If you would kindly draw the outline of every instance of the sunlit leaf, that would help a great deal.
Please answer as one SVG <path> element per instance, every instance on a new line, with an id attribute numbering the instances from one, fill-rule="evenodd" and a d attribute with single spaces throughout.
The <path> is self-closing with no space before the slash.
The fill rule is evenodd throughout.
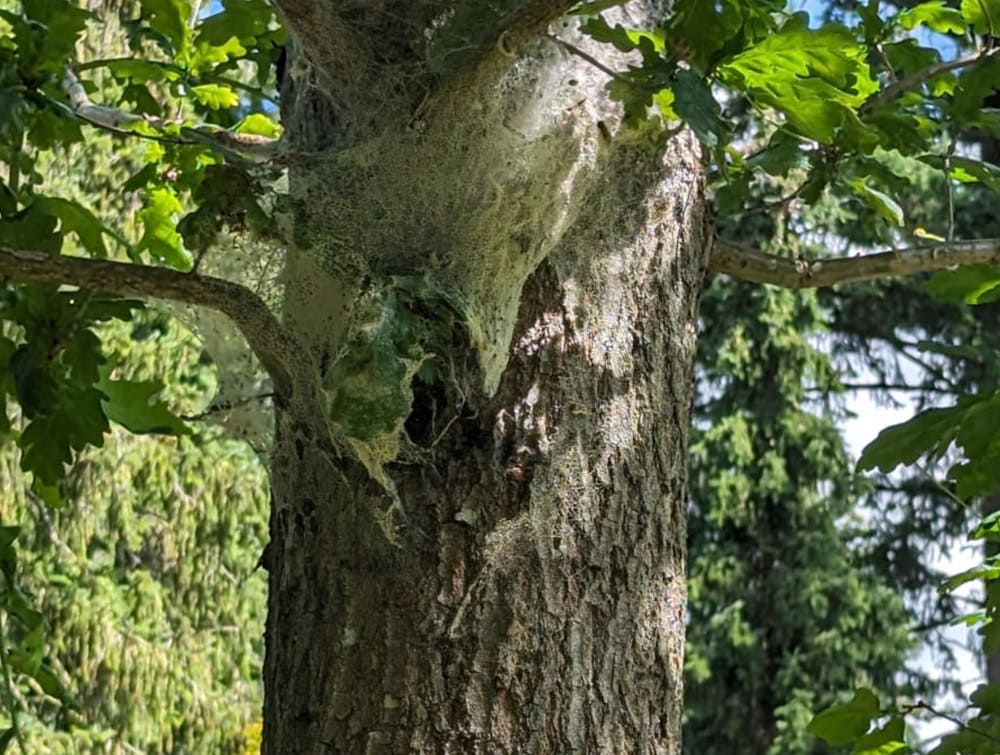
<path id="1" fill-rule="evenodd" d="M 164 262 L 172 267 L 184 270 L 189 269 L 192 262 L 191 256 L 184 247 L 181 237 L 176 228 L 177 219 L 183 208 L 173 191 L 165 187 L 158 187 L 148 192 L 144 208 L 138 212 L 138 217 L 144 228 L 144 233 L 137 247 L 138 252 L 147 251 L 156 259 Z"/>
<path id="2" fill-rule="evenodd" d="M 230 87 L 217 84 L 204 84 L 192 87 L 191 92 L 195 99 L 202 104 L 213 109 L 220 109 L 234 107 L 239 104 L 239 97 Z"/>
<path id="3" fill-rule="evenodd" d="M 276 138 L 280 136 L 281 130 L 280 126 L 270 118 L 261 113 L 252 113 L 244 118 L 235 128 L 238 133 L 253 134 L 259 135 L 271 138 Z"/>
<path id="4" fill-rule="evenodd" d="M 910 30 L 921 24 L 926 26 L 933 31 L 944 34 L 950 33 L 961 34 L 965 32 L 967 22 L 961 11 L 947 6 L 944 0 L 933 0 L 929 2 L 921 3 L 900 13 L 896 18 L 904 29 Z"/>

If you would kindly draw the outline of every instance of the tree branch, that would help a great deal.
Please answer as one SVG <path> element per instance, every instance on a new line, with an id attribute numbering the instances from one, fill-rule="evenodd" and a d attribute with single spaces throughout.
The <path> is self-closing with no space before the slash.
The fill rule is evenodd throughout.
<path id="1" fill-rule="evenodd" d="M 360 77 L 371 61 L 371 51 L 362 34 L 353 30 L 343 20 L 333 6 L 340 4 L 318 2 L 314 0 L 272 0 L 272 4 L 281 16 L 284 26 L 292 31 L 296 41 L 310 62 L 315 66 L 331 81 L 348 81 Z"/>
<path id="2" fill-rule="evenodd" d="M 172 73 L 194 84 L 205 82 L 212 82 L 226 85 L 246 92 L 271 102 L 277 102 L 275 97 L 266 93 L 263 89 L 223 75 L 207 72 L 194 76 L 185 68 L 177 64 L 159 60 L 141 59 L 143 65 L 151 65 Z M 83 62 L 75 66 L 76 71 L 81 72 L 97 68 L 112 66 L 117 63 L 129 63 L 138 60 L 132 57 L 112 57 Z"/>
<path id="3" fill-rule="evenodd" d="M 142 265 L 55 255 L 39 252 L 0 247 L 0 277 L 16 281 L 72 286 L 124 295 L 164 299 L 211 308 L 228 316 L 238 327 L 272 379 L 276 394 L 287 401 L 296 389 L 312 390 L 310 386 L 319 380 L 319 370 L 308 353 L 275 317 L 260 298 L 246 287 L 219 278 Z"/>
<path id="4" fill-rule="evenodd" d="M 977 264 L 1000 265 L 1000 239 L 988 239 L 911 247 L 847 258 L 805 260 L 766 254 L 730 241 L 716 239 L 709 265 L 710 272 L 726 274 L 737 279 L 795 289 L 825 287 L 848 283 L 855 283 L 948 269 L 955 266 Z"/>
<path id="5" fill-rule="evenodd" d="M 579 0 L 526 0 L 507 25 L 501 32 L 503 43 L 517 46 L 538 36 L 544 35 L 551 24 L 565 14 L 574 6 L 579 4 Z"/>
<path id="6" fill-rule="evenodd" d="M 841 382 L 838 387 L 848 391 L 892 391 L 918 393 L 929 393 L 954 396 L 962 395 L 962 391 L 956 389 L 898 383 L 857 383 Z M 830 392 L 827 388 L 810 387 L 804 390 L 808 393 L 826 395 Z"/>
<path id="7" fill-rule="evenodd" d="M 545 34 L 550 24 L 570 10 L 580 0 L 507 0 L 501 3 L 490 0 L 463 0 L 455 3 L 454 11 L 434 33 L 428 53 L 432 69 L 442 75 L 476 63 L 490 51 L 495 49 L 512 58 L 522 45 Z"/>
<path id="8" fill-rule="evenodd" d="M 251 134 L 241 134 L 216 127 L 180 127 L 181 136 L 160 133 L 151 134 L 131 129 L 144 122 L 161 132 L 167 124 L 163 120 L 143 117 L 114 108 L 94 104 L 74 72 L 68 68 L 64 72 L 63 87 L 69 100 L 71 113 L 90 125 L 119 135 L 137 137 L 167 143 L 186 145 L 202 144 L 221 153 L 230 159 L 241 161 L 263 162 L 280 155 L 283 146 L 279 140 Z"/>
<path id="9" fill-rule="evenodd" d="M 989 48 L 984 51 L 936 64 L 915 72 L 899 80 L 870 96 L 860 107 L 858 113 L 863 116 L 878 107 L 893 101 L 908 91 L 941 74 L 967 66 L 989 58 L 998 52 L 1000 48 Z"/>

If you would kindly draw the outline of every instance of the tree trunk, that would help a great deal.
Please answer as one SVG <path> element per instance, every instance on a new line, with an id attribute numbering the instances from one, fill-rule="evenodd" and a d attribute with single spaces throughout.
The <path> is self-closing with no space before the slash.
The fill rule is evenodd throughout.
<path id="1" fill-rule="evenodd" d="M 273 504 L 265 691 L 264 753 L 680 753 L 684 624 L 686 475 L 697 305 L 708 253 L 702 171 L 694 142 L 686 132 L 669 139 L 660 125 L 624 130 L 602 72 L 550 39 L 531 39 L 513 50 L 504 38 L 474 61 L 433 80 L 405 56 L 413 45 L 394 38 L 347 83 L 300 68 L 286 89 L 283 119 L 297 146 L 312 155 L 291 169 L 286 320 L 323 363 L 338 448 L 323 448 L 305 417 L 281 415 L 272 462 Z M 567 23 L 553 28 L 575 45 L 587 47 Z M 413 408 L 388 422 L 400 396 Z M 378 340 L 386 323 L 403 323 L 389 340 Z M 608 47 L 586 48 L 615 66 Z M 370 350 L 389 343 L 390 356 Z"/>

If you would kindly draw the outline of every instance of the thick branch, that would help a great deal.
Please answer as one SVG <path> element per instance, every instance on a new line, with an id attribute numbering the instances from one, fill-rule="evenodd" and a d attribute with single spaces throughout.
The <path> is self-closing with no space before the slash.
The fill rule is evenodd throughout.
<path id="1" fill-rule="evenodd" d="M 433 70 L 442 75 L 477 62 L 489 51 L 496 49 L 512 57 L 523 44 L 545 34 L 550 24 L 570 10 L 579 0 L 507 0 L 501 3 L 490 0 L 463 0 L 455 3 L 454 12 L 440 28 L 435 31 L 428 55 Z"/>
<path id="2" fill-rule="evenodd" d="M 282 17 L 283 25 L 292 31 L 306 58 L 328 79 L 333 82 L 357 80 L 371 63 L 372 56 L 369 42 L 362 33 L 352 29 L 340 17 L 334 7 L 335 3 L 323 3 L 316 0 L 272 0 L 272 4 Z"/>
<path id="3" fill-rule="evenodd" d="M 564 15 L 574 6 L 578 4 L 579 0 L 527 0 L 523 5 L 510 19 L 501 31 L 505 43 L 517 46 L 546 33 L 549 25 Z"/>
<path id="4" fill-rule="evenodd" d="M 710 259 L 710 271 L 753 282 L 770 284 L 785 288 L 795 289 L 830 286 L 868 281 L 947 269 L 955 266 L 979 264 L 1000 265 L 1000 239 L 989 239 L 912 247 L 846 258 L 803 260 L 770 255 L 732 242 L 717 239 Z"/>
<path id="5" fill-rule="evenodd" d="M 0 247 L 0 277 L 16 281 L 75 286 L 84 289 L 105 291 L 121 295 L 157 298 L 207 307 L 223 313 L 233 320 L 271 377 L 277 394 L 287 400 L 303 381 L 306 388 L 318 379 L 319 372 L 302 346 L 278 321 L 260 298 L 246 287 L 218 278 L 135 264 L 52 255 L 41 252 L 18 250 Z"/>

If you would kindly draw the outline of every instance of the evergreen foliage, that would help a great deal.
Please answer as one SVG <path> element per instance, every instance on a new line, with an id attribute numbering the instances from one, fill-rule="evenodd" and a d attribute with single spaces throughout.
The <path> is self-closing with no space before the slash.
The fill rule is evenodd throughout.
<path id="1" fill-rule="evenodd" d="M 863 684 L 891 694 L 926 691 L 926 681 L 915 677 L 917 688 L 900 683 L 897 676 L 915 645 L 911 616 L 894 584 L 872 559 L 871 550 L 858 547 L 858 530 L 866 525 L 855 508 L 867 483 L 855 475 L 836 424 L 844 415 L 818 404 L 812 397 L 838 395 L 842 389 L 830 358 L 817 345 L 826 320 L 814 292 L 802 293 L 719 282 L 708 291 L 701 307 L 704 325 L 699 354 L 704 400 L 698 407 L 692 458 L 692 505 L 689 515 L 689 603 L 685 751 L 692 753 L 808 753 L 817 751 L 817 742 L 805 729 L 813 711 L 831 704 L 843 689 Z"/>
<path id="2" fill-rule="evenodd" d="M 63 704 L 25 681 L 16 705 L 28 752 L 66 753 L 91 752 L 239 752 L 245 727 L 258 716 L 266 577 L 254 568 L 266 541 L 266 478 L 250 448 L 209 427 L 174 441 L 140 437 L 118 430 L 101 447 L 82 454 L 64 484 L 62 501 L 54 508 L 30 490 L 30 480 L 19 469 L 15 449 L 7 444 L 1 458 L 0 521 L 23 523 L 19 584 L 46 620 L 45 657 L 65 694 Z M 167 379 L 166 399 L 174 406 L 193 406 L 214 380 L 197 341 L 173 318 L 145 314 L 129 325 L 110 326 L 101 333 L 105 351 L 127 357 L 131 379 Z"/>

